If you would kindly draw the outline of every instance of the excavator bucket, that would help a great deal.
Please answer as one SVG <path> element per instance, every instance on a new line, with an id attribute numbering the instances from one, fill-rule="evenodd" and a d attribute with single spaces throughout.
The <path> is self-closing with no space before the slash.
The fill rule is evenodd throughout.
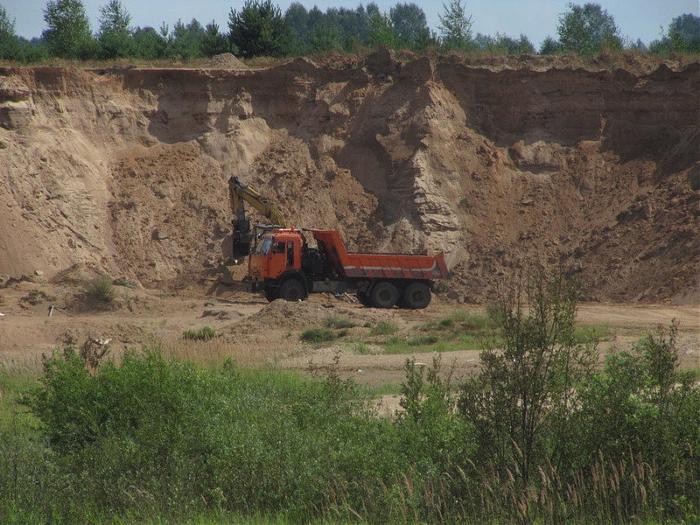
<path id="1" fill-rule="evenodd" d="M 244 258 L 250 253 L 253 235 L 251 229 L 250 221 L 246 219 L 235 219 L 233 222 L 232 247 L 232 252 L 231 257 L 235 265 L 236 264 L 240 264 Z"/>

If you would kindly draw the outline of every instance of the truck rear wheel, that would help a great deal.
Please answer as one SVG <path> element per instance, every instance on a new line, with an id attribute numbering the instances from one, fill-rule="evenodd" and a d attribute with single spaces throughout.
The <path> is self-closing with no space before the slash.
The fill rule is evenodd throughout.
<path id="1" fill-rule="evenodd" d="M 290 278 L 283 282 L 279 289 L 278 294 L 279 297 L 288 301 L 296 301 L 306 299 L 307 295 L 306 291 L 302 283 L 298 280 L 294 278 Z"/>
<path id="2" fill-rule="evenodd" d="M 374 306 L 381 308 L 392 308 L 398 302 L 400 295 L 399 291 L 395 285 L 387 281 L 381 281 L 372 288 L 371 295 L 371 299 Z"/>
<path id="3" fill-rule="evenodd" d="M 431 291 L 429 286 L 422 282 L 411 282 L 404 290 L 402 296 L 402 305 L 410 309 L 424 309 L 431 303 Z"/>

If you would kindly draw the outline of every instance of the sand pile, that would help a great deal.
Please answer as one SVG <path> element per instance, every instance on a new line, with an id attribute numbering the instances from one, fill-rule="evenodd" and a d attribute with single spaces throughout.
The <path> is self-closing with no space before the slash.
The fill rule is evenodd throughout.
<path id="1" fill-rule="evenodd" d="M 232 325 L 231 330 L 238 335 L 259 334 L 262 326 L 277 329 L 299 330 L 310 327 L 323 327 L 328 319 L 332 318 L 347 320 L 358 326 L 362 326 L 368 323 L 373 325 L 381 321 L 386 321 L 391 319 L 392 312 L 383 311 L 374 309 L 361 309 L 342 306 L 336 300 L 324 301 L 322 296 L 307 301 L 289 302 L 278 299 L 268 304 L 254 314 Z"/>
<path id="2" fill-rule="evenodd" d="M 5 179 L 0 192 L 0 275 L 30 275 L 38 269 L 49 277 L 77 263 L 158 287 L 184 286 L 210 274 L 226 251 L 230 223 L 226 179 L 235 174 L 275 201 L 293 226 L 339 228 L 352 249 L 405 252 L 446 251 L 454 276 L 447 285 L 451 299 L 481 302 L 505 275 L 529 259 L 563 266 L 582 281 L 587 298 L 603 300 L 688 301 L 700 299 L 700 187 L 696 180 L 700 164 L 700 63 L 625 63 L 625 57 L 585 62 L 537 57 L 481 58 L 397 56 L 386 53 L 333 65 L 298 60 L 243 75 L 225 71 L 134 69 L 96 73 L 56 68 L 0 69 L 0 161 Z"/>
<path id="3" fill-rule="evenodd" d="M 223 54 L 214 55 L 208 62 L 208 67 L 215 69 L 224 69 L 245 70 L 250 68 L 245 64 L 231 53 L 221 53 Z"/>

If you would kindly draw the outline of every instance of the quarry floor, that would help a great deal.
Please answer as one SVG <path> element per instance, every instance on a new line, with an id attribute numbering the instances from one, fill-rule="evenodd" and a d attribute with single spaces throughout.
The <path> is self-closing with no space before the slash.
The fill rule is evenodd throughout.
<path id="1" fill-rule="evenodd" d="M 483 314 L 483 306 L 457 304 L 438 298 L 424 311 L 383 310 L 360 307 L 350 297 L 340 298 L 319 294 L 302 303 L 267 302 L 263 297 L 240 291 L 187 290 L 174 293 L 118 287 L 114 307 L 106 309 L 80 302 L 80 292 L 74 287 L 22 281 L 0 291 L 0 365 L 0 369 L 15 373 L 36 373 L 41 371 L 41 356 L 60 346 L 68 334 L 80 342 L 89 336 L 109 341 L 112 356 L 119 357 L 126 349 L 157 348 L 167 355 L 207 365 L 220 363 L 230 357 L 240 366 L 291 370 L 306 374 L 313 368 L 326 368 L 340 353 L 340 373 L 393 398 L 403 377 L 406 358 L 414 357 L 417 362 L 430 363 L 436 352 L 424 352 L 420 346 L 398 353 L 383 353 L 379 337 L 372 337 L 372 328 L 383 323 L 393 327 L 397 337 L 413 337 L 427 324 L 452 316 L 459 310 Z M 579 305 L 577 321 L 580 326 L 605 327 L 606 336 L 600 345 L 601 357 L 611 351 L 628 348 L 644 333 L 678 320 L 681 368 L 700 369 L 700 305 L 583 303 Z M 479 366 L 479 346 L 467 344 L 462 349 L 458 343 L 441 353 L 443 366 L 450 368 L 455 379 L 474 372 Z M 308 344 L 299 338 L 304 329 L 323 327 L 329 318 L 350 320 L 353 325 L 345 335 L 330 343 Z M 191 341 L 183 337 L 184 330 L 214 327 L 218 336 L 208 341 Z M 52 316 L 48 316 L 50 304 L 55 306 Z"/>

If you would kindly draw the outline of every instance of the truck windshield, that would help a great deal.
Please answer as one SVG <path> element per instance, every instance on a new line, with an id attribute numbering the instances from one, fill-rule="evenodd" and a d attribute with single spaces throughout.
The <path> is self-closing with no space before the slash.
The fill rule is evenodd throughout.
<path id="1" fill-rule="evenodd" d="M 263 238 L 261 242 L 257 246 L 256 254 L 265 255 L 269 254 L 273 241 L 271 237 L 266 237 L 268 238 Z"/>

